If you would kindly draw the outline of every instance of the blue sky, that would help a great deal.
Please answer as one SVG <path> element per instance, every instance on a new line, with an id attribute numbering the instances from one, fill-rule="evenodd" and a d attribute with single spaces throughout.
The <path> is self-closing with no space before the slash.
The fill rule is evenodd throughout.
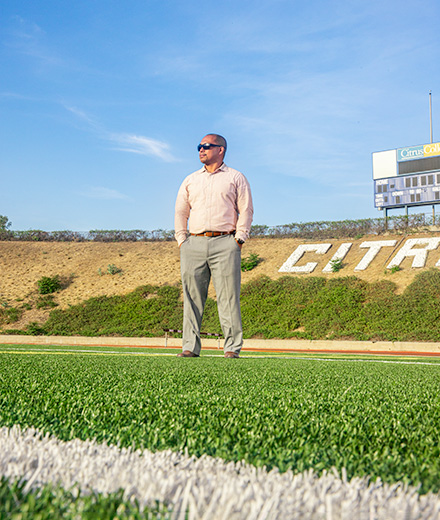
<path id="1" fill-rule="evenodd" d="M 196 146 L 207 132 L 221 133 L 229 142 L 226 164 L 242 171 L 251 183 L 255 208 L 254 224 L 274 225 L 319 220 L 341 220 L 382 216 L 374 207 L 371 165 L 371 152 L 429 142 L 429 90 L 433 101 L 434 142 L 440 116 L 440 98 L 438 57 L 440 48 L 440 3 L 436 0 L 419 1 L 297 0 L 250 0 L 201 3 L 179 0 L 2 0 L 0 24 L 0 176 L 0 215 L 7 215 L 15 230 L 172 229 L 175 197 L 183 177 L 200 167 Z"/>

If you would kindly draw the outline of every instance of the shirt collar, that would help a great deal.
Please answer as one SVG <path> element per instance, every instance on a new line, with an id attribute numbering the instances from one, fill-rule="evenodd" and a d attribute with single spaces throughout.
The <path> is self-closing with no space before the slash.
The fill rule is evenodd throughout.
<path id="1" fill-rule="evenodd" d="M 226 171 L 228 167 L 227 166 L 224 162 L 223 162 L 219 168 L 213 172 L 211 173 L 213 174 L 218 173 L 222 171 Z M 201 170 L 200 170 L 201 172 L 210 174 L 206 168 L 205 164 Z"/>

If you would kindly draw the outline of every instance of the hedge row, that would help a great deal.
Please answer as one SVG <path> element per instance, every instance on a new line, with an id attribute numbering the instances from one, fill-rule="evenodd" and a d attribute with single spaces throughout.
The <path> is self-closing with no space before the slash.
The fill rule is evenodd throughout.
<path id="1" fill-rule="evenodd" d="M 255 225 L 251 227 L 251 237 L 258 238 L 295 238 L 316 239 L 359 238 L 365 235 L 381 235 L 388 231 L 397 233 L 421 231 L 428 226 L 440 224 L 440 217 L 433 219 L 433 217 L 425 214 L 415 214 L 413 215 L 394 216 L 387 219 L 382 218 L 338 221 L 324 221 L 286 224 L 277 226 Z M 45 231 L 39 230 L 15 231 L 0 228 L 0 241 L 41 241 L 64 242 L 126 242 L 149 241 L 170 241 L 174 239 L 174 231 L 160 229 L 151 231 L 143 230 L 92 230 L 87 232 L 69 231 Z"/>

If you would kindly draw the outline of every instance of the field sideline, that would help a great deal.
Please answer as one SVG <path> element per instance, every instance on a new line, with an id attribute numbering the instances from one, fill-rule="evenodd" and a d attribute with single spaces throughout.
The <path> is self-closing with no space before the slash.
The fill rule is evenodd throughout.
<path id="1" fill-rule="evenodd" d="M 431 357 L 440 356 L 440 342 L 403 342 L 335 340 L 255 339 L 244 340 L 242 355 L 259 352 L 282 353 L 309 353 L 375 355 L 402 356 L 426 356 Z M 147 348 L 161 350 L 165 348 L 177 350 L 181 348 L 181 338 L 167 337 L 110 337 L 96 336 L 92 337 L 76 336 L 46 336 L 0 335 L 0 345 L 11 344 L 18 344 L 60 346 L 89 346 L 123 348 Z M 213 350 L 222 351 L 222 339 L 202 338 L 202 355 Z"/>
<path id="2" fill-rule="evenodd" d="M 348 353 L 328 351 L 326 356 L 324 351 L 316 352 L 291 352 L 272 350 L 262 351 L 250 351 L 242 352 L 241 359 L 265 358 L 270 359 L 304 359 L 325 362 L 342 360 L 347 361 L 353 361 L 376 362 L 394 364 L 413 364 L 440 365 L 440 355 L 436 353 L 414 353 L 402 355 L 398 352 L 393 352 L 390 360 L 390 354 L 383 355 L 372 353 L 352 352 Z M 157 357 L 155 356 L 175 357 L 177 348 L 172 348 L 156 347 L 158 348 L 136 346 L 134 351 L 130 346 L 113 346 L 111 351 L 108 345 L 97 346 L 77 345 L 42 345 L 30 343 L 20 344 L 0 344 L 0 354 L 12 353 L 21 354 L 76 354 L 81 355 L 88 354 L 92 355 L 135 356 Z M 223 358 L 223 351 L 211 348 L 202 351 L 201 358 Z"/>

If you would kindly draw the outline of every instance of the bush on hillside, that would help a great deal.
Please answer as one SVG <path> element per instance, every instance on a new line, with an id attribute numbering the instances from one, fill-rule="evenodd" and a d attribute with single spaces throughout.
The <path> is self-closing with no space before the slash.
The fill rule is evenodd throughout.
<path id="1" fill-rule="evenodd" d="M 51 294 L 60 290 L 62 286 L 61 284 L 60 277 L 57 275 L 53 276 L 44 276 L 37 281 L 38 289 L 40 294 L 45 295 Z"/>
<path id="2" fill-rule="evenodd" d="M 275 280 L 263 276 L 244 285 L 242 289 L 242 315 L 245 338 L 285 338 L 379 340 L 390 341 L 440 341 L 440 270 L 432 269 L 418 274 L 402 295 L 396 294 L 396 285 L 388 280 L 370 283 L 353 276 L 335 279 L 328 279 L 321 277 L 295 277 L 285 276 Z M 180 288 L 175 286 L 141 286 L 129 295 L 93 298 L 64 310 L 58 309 L 52 311 L 47 322 L 26 332 L 51 335 L 118 336 L 158 337 L 164 334 L 163 329 L 178 329 L 182 328 L 183 308 Z M 221 333 L 216 302 L 208 297 L 202 323 L 202 332 Z"/>
<path id="3" fill-rule="evenodd" d="M 154 286 L 149 285 L 140 287 L 133 292 L 126 295 L 94 297 L 81 304 L 76 305 L 64 310 L 59 309 L 52 311 L 47 321 L 43 326 L 45 333 L 51 335 L 114 336 L 142 336 L 146 337 L 163 336 L 163 328 L 179 329 L 182 323 L 183 311 L 179 288 L 170 286 Z"/>

